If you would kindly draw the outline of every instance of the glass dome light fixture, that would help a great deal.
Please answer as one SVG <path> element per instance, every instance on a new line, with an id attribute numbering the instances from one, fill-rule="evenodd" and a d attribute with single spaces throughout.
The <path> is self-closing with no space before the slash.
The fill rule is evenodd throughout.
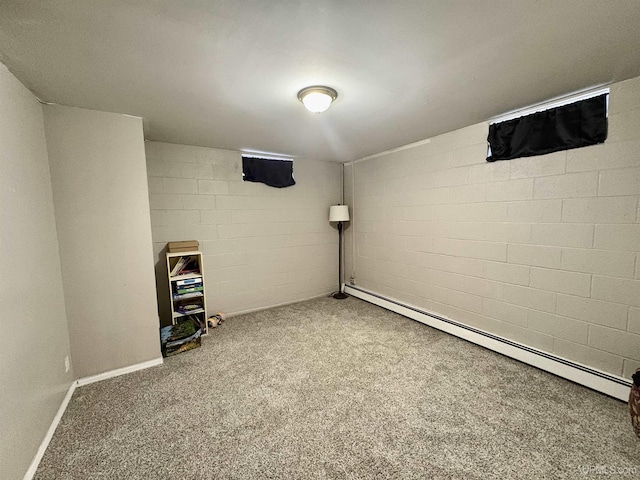
<path id="1" fill-rule="evenodd" d="M 329 87 L 323 86 L 311 86 L 302 89 L 298 93 L 298 98 L 310 112 L 319 113 L 326 111 L 332 103 L 338 96 L 337 91 Z"/>

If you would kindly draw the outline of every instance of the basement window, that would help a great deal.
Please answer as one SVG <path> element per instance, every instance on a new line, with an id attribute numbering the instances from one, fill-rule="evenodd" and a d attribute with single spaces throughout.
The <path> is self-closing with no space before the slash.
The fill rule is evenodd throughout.
<path id="1" fill-rule="evenodd" d="M 273 187 L 280 188 L 291 186 L 296 183 L 293 177 L 293 159 L 287 159 L 268 158 L 242 155 L 243 176 L 243 180 L 251 182 L 259 182 Z"/>
<path id="2" fill-rule="evenodd" d="M 608 121 L 608 102 L 609 88 L 587 94 L 530 108 L 512 115 L 506 115 L 490 122 L 488 139 L 489 147 L 487 161 L 507 160 L 523 157 L 542 155 L 554 152 L 603 143 L 607 139 Z"/>

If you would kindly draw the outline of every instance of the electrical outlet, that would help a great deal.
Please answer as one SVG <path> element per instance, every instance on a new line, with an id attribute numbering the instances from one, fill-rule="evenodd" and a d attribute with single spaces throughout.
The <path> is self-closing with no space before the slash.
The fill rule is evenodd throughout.
<path id="1" fill-rule="evenodd" d="M 352 276 L 351 278 L 350 276 L 350 285 L 354 285 L 356 284 L 355 279 L 356 278 Z"/>
<path id="2" fill-rule="evenodd" d="M 66 356 L 65 359 L 65 372 L 69 372 L 70 366 L 69 356 Z"/>

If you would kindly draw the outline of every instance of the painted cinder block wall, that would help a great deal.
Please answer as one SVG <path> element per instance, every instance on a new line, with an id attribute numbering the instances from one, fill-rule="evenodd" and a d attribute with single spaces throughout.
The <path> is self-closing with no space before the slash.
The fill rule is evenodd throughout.
<path id="1" fill-rule="evenodd" d="M 354 219 L 346 233 L 346 280 L 353 274 L 358 286 L 547 352 L 627 378 L 640 364 L 640 78 L 611 85 L 608 138 L 604 144 L 534 157 L 491 163 L 485 162 L 488 124 L 482 123 L 433 138 L 427 143 L 345 166 L 345 191 Z"/>
<path id="2" fill-rule="evenodd" d="M 204 256 L 208 314 L 220 311 L 230 314 L 301 300 L 329 293 L 337 288 L 337 231 L 328 221 L 329 206 L 341 202 L 341 166 L 336 163 L 295 159 L 293 168 L 296 185 L 281 189 L 242 180 L 241 154 L 236 151 L 146 141 L 146 152 L 154 252 L 158 285 L 158 299 L 162 321 L 166 324 L 169 320 L 165 256 L 167 241 L 198 240 Z"/>

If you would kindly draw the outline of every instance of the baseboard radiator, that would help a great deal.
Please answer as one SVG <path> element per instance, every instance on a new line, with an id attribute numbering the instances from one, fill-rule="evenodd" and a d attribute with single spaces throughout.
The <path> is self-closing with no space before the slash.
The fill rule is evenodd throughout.
<path id="1" fill-rule="evenodd" d="M 569 380 L 610 396 L 626 402 L 628 398 L 631 385 L 631 381 L 619 376 L 613 375 L 513 341 L 463 324 L 437 314 L 423 310 L 418 308 L 361 288 L 351 285 L 344 285 L 344 292 L 350 295 L 463 339 Z"/>

